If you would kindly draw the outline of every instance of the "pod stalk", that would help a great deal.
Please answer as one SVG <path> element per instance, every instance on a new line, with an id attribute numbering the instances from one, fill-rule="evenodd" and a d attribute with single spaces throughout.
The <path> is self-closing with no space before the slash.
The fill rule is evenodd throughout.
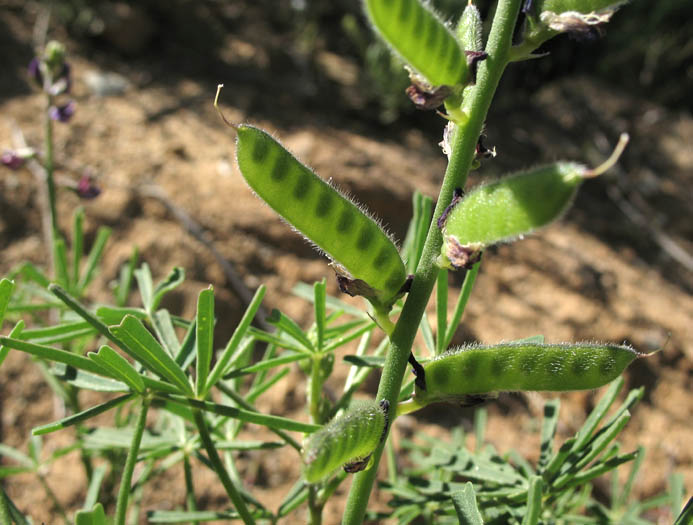
<path id="1" fill-rule="evenodd" d="M 586 170 L 581 174 L 583 178 L 594 178 L 599 176 L 613 167 L 619 159 L 626 147 L 629 141 L 629 135 L 626 133 L 622 133 L 619 138 L 618 142 L 610 156 L 601 164 L 594 169 Z"/>
<path id="2" fill-rule="evenodd" d="M 221 91 L 225 84 L 218 84 L 216 93 L 214 101 L 214 107 L 222 120 L 226 125 L 236 131 L 238 130 L 238 125 L 231 122 L 226 118 L 218 104 L 219 95 Z"/>

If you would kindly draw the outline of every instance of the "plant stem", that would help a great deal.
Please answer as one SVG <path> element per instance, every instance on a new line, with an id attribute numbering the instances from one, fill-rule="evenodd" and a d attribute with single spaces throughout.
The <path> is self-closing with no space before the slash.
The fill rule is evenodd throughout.
<path id="1" fill-rule="evenodd" d="M 186 488 L 186 511 L 192 512 L 197 510 L 195 498 L 194 488 L 192 475 L 192 471 L 190 461 L 190 457 L 186 451 L 183 458 L 184 469 L 184 473 Z M 197 525 L 198 523 L 197 521 L 192 524 Z"/>
<path id="2" fill-rule="evenodd" d="M 475 154 L 475 148 L 494 94 L 507 63 L 514 29 L 522 0 L 499 0 L 486 47 L 488 58 L 479 65 L 476 86 L 471 90 L 468 119 L 458 127 L 454 137 L 452 152 L 442 185 L 419 265 L 408 296 L 391 338 L 391 347 L 386 359 L 376 399 L 387 399 L 390 404 L 390 421 L 395 420 L 397 401 L 408 359 L 417 330 L 436 281 L 438 269 L 435 263 L 442 244 L 442 237 L 437 225 L 437 220 L 451 201 L 454 189 L 463 186 Z M 360 524 L 363 520 L 384 445 L 382 442 L 373 454 L 374 462 L 373 467 L 355 476 L 347 502 L 342 524 L 349 525 Z"/>
<path id="3" fill-rule="evenodd" d="M 202 443 L 206 449 L 209 460 L 213 468 L 223 485 L 236 510 L 246 524 L 247 525 L 255 523 L 240 493 L 236 488 L 233 483 L 219 456 L 206 424 L 202 411 L 198 409 L 193 409 L 193 413 L 195 421 Z"/>
<path id="4" fill-rule="evenodd" d="M 128 504 L 128 500 L 131 492 L 131 485 L 134 469 L 136 464 L 140 446 L 146 423 L 146 419 L 150 401 L 149 397 L 143 397 L 131 444 L 121 479 L 117 501 L 115 518 L 114 523 L 117 525 L 124 525 L 125 521 Z"/>
<path id="5" fill-rule="evenodd" d="M 53 122 L 50 116 L 50 108 L 53 103 L 52 96 L 46 94 L 46 107 L 44 113 L 44 155 L 43 164 L 45 176 L 50 223 L 50 229 L 49 248 L 52 265 L 52 274 L 55 279 L 56 276 L 55 255 L 54 251 L 55 247 L 55 242 L 59 235 L 57 215 L 56 193 L 54 177 L 53 129 Z"/>
<path id="6" fill-rule="evenodd" d="M 0 525 L 11 525 L 12 524 L 10 513 L 8 499 L 6 495 L 2 486 L 0 486 Z"/>

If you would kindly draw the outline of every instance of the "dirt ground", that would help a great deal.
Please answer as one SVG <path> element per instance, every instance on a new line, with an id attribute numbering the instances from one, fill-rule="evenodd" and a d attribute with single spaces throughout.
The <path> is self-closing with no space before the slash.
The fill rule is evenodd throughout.
<path id="1" fill-rule="evenodd" d="M 221 124 L 211 105 L 217 83 L 225 83 L 221 104 L 229 120 L 251 122 L 275 133 L 289 149 L 326 179 L 330 177 L 383 219 L 399 240 L 404 239 L 414 189 L 434 197 L 446 163 L 437 144 L 444 121 L 433 116 L 415 116 L 422 129 L 402 124 L 379 125 L 351 94 L 357 90 L 352 59 L 324 51 L 309 74 L 279 51 L 281 42 L 258 43 L 256 19 L 247 14 L 229 13 L 237 31 L 225 34 L 214 57 L 187 52 L 177 61 L 174 46 L 159 55 L 120 56 L 107 42 L 93 48 L 69 39 L 77 112 L 70 125 L 56 125 L 56 149 L 62 178 L 89 167 L 104 192 L 94 201 L 82 202 L 70 191 L 60 191 L 59 215 L 66 226 L 76 205 L 85 205 L 89 240 L 101 224 L 114 229 L 96 289 L 106 290 L 135 245 L 159 278 L 176 265 L 185 268 L 187 281 L 166 303 L 175 314 L 192 315 L 197 292 L 211 282 L 215 286 L 221 338 L 228 337 L 244 307 L 210 250 L 186 233 L 176 215 L 146 191 L 155 186 L 206 230 L 205 238 L 231 263 L 249 290 L 267 284 L 266 308 L 280 308 L 306 326 L 312 320 L 310 306 L 290 293 L 296 283 L 328 278 L 330 293 L 339 293 L 327 262 L 252 195 L 235 167 L 233 134 Z M 648 451 L 634 493 L 644 498 L 663 490 L 671 473 L 683 473 L 689 497 L 693 486 L 693 404 L 690 391 L 693 383 L 693 212 L 693 118 L 628 95 L 627 86 L 605 86 L 586 78 L 566 78 L 519 100 L 506 92 L 488 118 L 486 143 L 497 148 L 498 158 L 485 163 L 472 181 L 561 157 L 594 165 L 607 155 L 621 131 L 629 131 L 632 141 L 614 174 L 586 183 L 567 217 L 536 236 L 488 251 L 456 342 L 475 341 L 490 343 L 543 334 L 548 342 L 591 340 L 627 342 L 643 352 L 662 350 L 626 371 L 627 387 L 645 386 L 647 392 L 621 437 L 622 451 L 644 445 Z M 41 145 L 41 97 L 26 84 L 25 67 L 32 55 L 31 40 L 36 11 L 15 2 L 0 3 L 0 46 L 7 61 L 0 79 L 0 149 L 13 145 L 13 129 L 20 128 L 30 145 Z M 35 365 L 13 351 L 0 370 L 0 442 L 25 449 L 31 427 L 60 418 L 60 410 Z M 36 182 L 29 172 L 0 171 L 0 276 L 21 261 L 45 262 Z M 537 421 L 546 395 L 506 395 L 489 405 L 488 439 L 502 453 L 514 448 L 533 461 L 538 455 Z M 288 454 L 268 452 L 240 458 L 239 467 L 247 488 L 272 508 L 282 499 L 298 475 L 297 461 Z M 421 430 L 444 439 L 454 425 L 471 428 L 471 412 L 450 406 L 397 420 L 395 439 Z M 52 464 L 46 478 L 59 500 L 69 511 L 80 508 L 85 488 L 81 465 L 73 453 Z M 300 401 L 306 388 L 298 368 L 260 402 L 262 410 L 307 419 Z M 4 482 L 10 497 L 37 522 L 58 523 L 48 504 L 36 504 L 42 490 L 32 476 L 19 476 Z M 601 392 L 561 394 L 560 441 L 576 431 Z M 177 478 L 156 479 L 142 509 L 173 509 L 184 501 L 182 471 Z M 220 485 L 199 468 L 200 508 L 225 508 L 227 503 Z M 120 94 L 99 97 L 90 81 L 107 73 L 120 74 L 127 84 Z M 326 512 L 326 523 L 338 523 L 348 482 Z M 72 433 L 59 431 L 44 440 L 48 450 L 71 443 Z M 333 389 L 348 369 L 338 360 Z M 388 495 L 376 493 L 373 498 L 382 509 Z M 108 298 L 105 292 L 94 294 L 95 301 Z M 672 519 L 662 512 L 659 523 Z"/>

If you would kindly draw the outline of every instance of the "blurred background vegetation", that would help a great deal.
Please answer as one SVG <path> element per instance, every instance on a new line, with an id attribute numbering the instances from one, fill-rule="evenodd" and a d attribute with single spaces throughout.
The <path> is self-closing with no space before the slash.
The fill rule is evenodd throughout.
<path id="1" fill-rule="evenodd" d="M 328 105 L 364 110 L 382 123 L 392 123 L 416 112 L 401 93 L 407 85 L 406 73 L 367 28 L 359 3 L 352 0 L 333 0 L 329 2 L 314 0 L 154 0 L 142 1 L 44 0 L 42 4 L 52 6 L 55 19 L 75 38 L 96 50 L 107 50 L 134 57 L 145 56 L 151 58 L 161 52 L 179 54 L 182 73 L 190 66 L 205 67 L 198 58 L 205 56 L 207 65 L 228 53 L 225 35 L 239 31 L 252 38 L 250 43 L 261 50 L 267 70 L 273 73 L 300 74 L 306 95 L 329 92 L 330 84 L 343 84 L 343 101 L 327 100 Z M 541 50 L 552 55 L 552 60 L 536 60 L 521 68 L 510 69 L 505 83 L 512 88 L 499 91 L 501 96 L 528 96 L 546 82 L 577 73 L 587 73 L 607 83 L 614 82 L 632 92 L 673 109 L 692 110 L 693 101 L 693 31 L 689 22 L 693 19 L 693 3 L 688 0 L 634 0 L 612 20 L 604 37 L 583 42 L 579 46 L 566 37 L 553 39 Z M 432 0 L 444 19 L 453 21 L 468 0 Z M 269 36 L 264 32 L 252 32 L 253 20 L 263 20 L 272 30 Z M 494 1 L 478 0 L 477 4 L 487 19 Z"/>

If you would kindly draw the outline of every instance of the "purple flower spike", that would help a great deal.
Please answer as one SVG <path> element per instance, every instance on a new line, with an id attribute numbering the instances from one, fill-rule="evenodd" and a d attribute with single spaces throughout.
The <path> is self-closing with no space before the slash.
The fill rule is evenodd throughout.
<path id="1" fill-rule="evenodd" d="M 31 79 L 39 86 L 37 87 L 43 88 L 43 76 L 41 72 L 40 61 L 39 57 L 34 57 L 30 62 L 28 66 L 28 74 Z"/>
<path id="2" fill-rule="evenodd" d="M 88 174 L 84 174 L 78 182 L 76 191 L 80 198 L 90 200 L 95 198 L 99 196 L 102 190 L 96 185 L 92 176 Z"/>
<path id="3" fill-rule="evenodd" d="M 51 106 L 49 110 L 49 115 L 52 120 L 61 122 L 65 123 L 69 121 L 74 114 L 76 106 L 74 101 L 70 100 L 69 102 L 63 105 L 59 106 Z"/>
<path id="4" fill-rule="evenodd" d="M 19 155 L 14 151 L 5 150 L 0 157 L 0 163 L 5 166 L 12 170 L 18 170 L 24 165 L 25 159 Z"/>

